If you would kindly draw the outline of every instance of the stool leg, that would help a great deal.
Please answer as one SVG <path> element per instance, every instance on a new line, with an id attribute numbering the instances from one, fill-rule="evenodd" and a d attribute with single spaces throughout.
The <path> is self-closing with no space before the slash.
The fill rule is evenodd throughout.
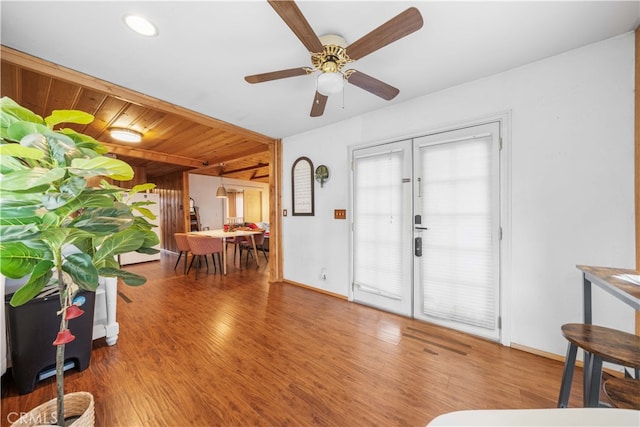
<path id="1" fill-rule="evenodd" d="M 590 353 L 585 350 L 583 350 L 583 407 L 589 407 L 591 387 L 592 378 L 593 370 L 593 357 Z"/>
<path id="2" fill-rule="evenodd" d="M 600 391 L 601 380 L 602 374 L 602 363 L 603 363 L 601 358 L 592 354 L 590 363 L 589 384 L 588 398 L 586 401 L 585 407 L 599 407 Z"/>
<path id="3" fill-rule="evenodd" d="M 560 392 L 557 407 L 560 408 L 564 408 L 568 407 L 568 402 L 570 394 L 574 371 L 577 351 L 577 346 L 572 343 L 569 343 L 561 382 Z"/>

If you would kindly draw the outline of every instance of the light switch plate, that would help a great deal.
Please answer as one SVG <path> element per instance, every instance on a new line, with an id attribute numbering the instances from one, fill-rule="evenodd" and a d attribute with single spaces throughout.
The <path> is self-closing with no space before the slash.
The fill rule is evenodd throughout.
<path id="1" fill-rule="evenodd" d="M 346 209 L 335 209 L 334 212 L 334 219 L 346 219 Z"/>

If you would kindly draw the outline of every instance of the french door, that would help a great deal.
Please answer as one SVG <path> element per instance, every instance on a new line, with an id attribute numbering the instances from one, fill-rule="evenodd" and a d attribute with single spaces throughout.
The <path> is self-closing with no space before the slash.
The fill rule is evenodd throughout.
<path id="1" fill-rule="evenodd" d="M 353 151 L 353 300 L 387 310 L 496 340 L 500 337 L 499 321 L 500 233 L 500 151 L 499 126 L 496 122 Z"/>
<path id="2" fill-rule="evenodd" d="M 412 197 L 411 174 L 412 164 L 411 141 L 407 140 L 355 151 L 353 153 L 353 182 L 354 186 L 353 209 L 354 214 L 353 233 L 353 284 L 352 293 L 354 301 L 373 306 L 406 316 L 412 316 L 412 242 Z"/>

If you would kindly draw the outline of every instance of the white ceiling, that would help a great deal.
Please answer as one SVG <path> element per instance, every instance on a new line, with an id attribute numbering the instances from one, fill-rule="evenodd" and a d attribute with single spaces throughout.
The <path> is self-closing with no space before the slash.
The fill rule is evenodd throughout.
<path id="1" fill-rule="evenodd" d="M 298 1 L 298 6 L 317 34 L 339 34 L 351 43 L 410 6 L 418 7 L 425 21 L 422 29 L 357 61 L 350 66 L 400 89 L 400 94 L 391 101 L 386 101 L 348 83 L 343 95 L 330 96 L 323 117 L 313 119 L 309 114 L 315 90 L 315 74 L 250 85 L 242 79 L 246 75 L 312 65 L 306 49 L 266 1 L 170 1 L 42 2 L 1 0 L 1 44 L 55 63 L 269 136 L 280 138 L 323 126 L 416 97 L 497 73 L 633 30 L 640 24 L 640 1 L 539 2 L 325 1 Z M 148 38 L 135 34 L 125 26 L 122 17 L 130 11 L 144 15 L 159 27 L 160 36 Z"/>

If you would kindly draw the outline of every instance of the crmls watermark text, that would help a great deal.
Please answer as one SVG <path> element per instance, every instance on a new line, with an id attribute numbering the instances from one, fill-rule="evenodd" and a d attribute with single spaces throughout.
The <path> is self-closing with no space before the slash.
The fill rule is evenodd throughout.
<path id="1" fill-rule="evenodd" d="M 15 423 L 18 419 L 24 416 L 29 417 L 25 420 L 28 424 L 37 425 L 51 425 L 57 423 L 57 412 L 45 413 L 33 413 L 31 414 L 27 412 L 11 412 L 7 414 L 7 421 L 11 424 Z"/>

